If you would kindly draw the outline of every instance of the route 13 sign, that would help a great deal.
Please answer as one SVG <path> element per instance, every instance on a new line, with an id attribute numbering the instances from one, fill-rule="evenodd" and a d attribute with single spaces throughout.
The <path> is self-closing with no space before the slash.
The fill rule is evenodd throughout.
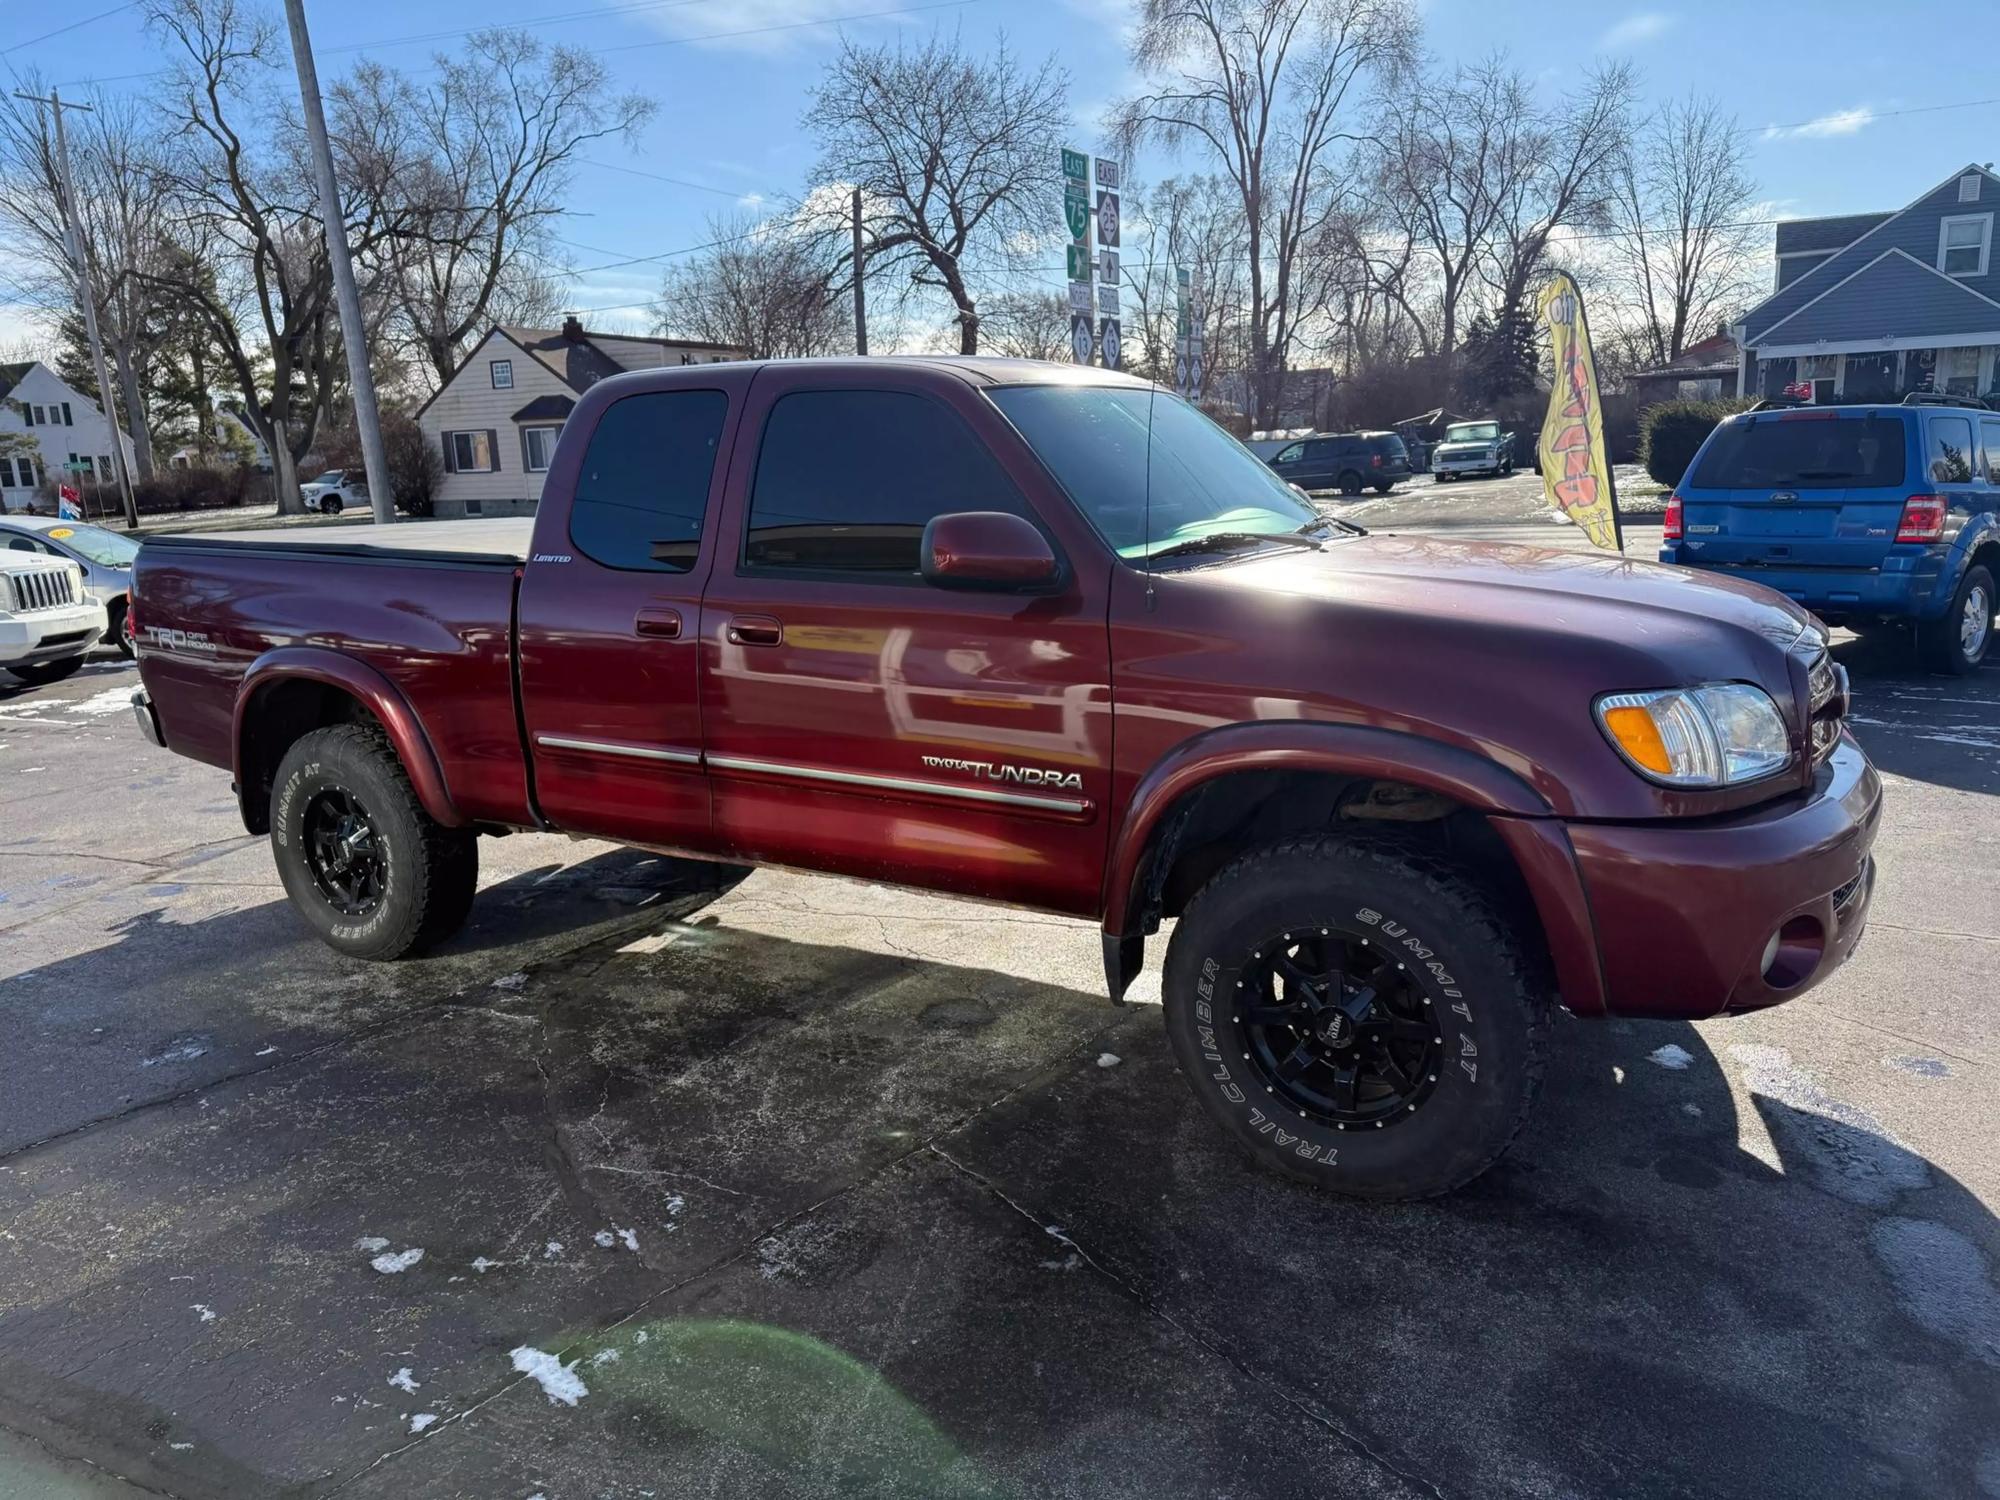
<path id="1" fill-rule="evenodd" d="M 1102 320 L 1101 345 L 1104 367 L 1113 370 L 1122 369 L 1122 356 L 1120 323 L 1117 317 L 1107 317 Z"/>
<path id="2" fill-rule="evenodd" d="M 1090 317 L 1086 314 L 1075 314 L 1072 318 L 1072 351 L 1075 362 L 1082 364 L 1090 364 L 1093 351 L 1093 340 Z"/>

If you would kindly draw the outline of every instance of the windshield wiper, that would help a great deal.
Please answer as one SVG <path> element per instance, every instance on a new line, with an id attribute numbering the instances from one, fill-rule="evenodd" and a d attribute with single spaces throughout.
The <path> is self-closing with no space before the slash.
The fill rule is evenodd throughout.
<path id="1" fill-rule="evenodd" d="M 1320 544 L 1314 539 L 1293 533 L 1266 533 L 1242 531 L 1221 531 L 1187 539 L 1150 553 L 1149 557 L 1153 560 L 1178 556 L 1230 551 L 1269 542 L 1316 551 Z"/>
<path id="2" fill-rule="evenodd" d="M 1304 536 L 1323 526 L 1333 526 L 1341 528 L 1354 535 L 1365 536 L 1369 534 L 1368 529 L 1348 519 L 1324 514 L 1320 514 L 1313 519 L 1301 525 L 1293 534 Z"/>

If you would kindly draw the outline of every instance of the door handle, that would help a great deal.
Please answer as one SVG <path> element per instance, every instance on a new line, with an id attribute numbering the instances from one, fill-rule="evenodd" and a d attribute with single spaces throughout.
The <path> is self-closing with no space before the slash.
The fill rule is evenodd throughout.
<path id="1" fill-rule="evenodd" d="M 749 646 L 776 646 L 782 643 L 783 629 L 781 622 L 773 617 L 761 615 L 743 615 L 732 618 L 727 627 L 727 638 L 732 643 Z"/>
<path id="2" fill-rule="evenodd" d="M 671 609 L 641 609 L 635 620 L 635 632 L 640 636 L 664 639 L 676 639 L 681 636 L 682 620 L 678 611 Z"/>

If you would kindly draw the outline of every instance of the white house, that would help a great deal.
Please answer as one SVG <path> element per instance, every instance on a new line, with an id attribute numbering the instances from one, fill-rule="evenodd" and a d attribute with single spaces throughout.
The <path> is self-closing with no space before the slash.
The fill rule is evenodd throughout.
<path id="1" fill-rule="evenodd" d="M 578 397 L 600 378 L 630 370 L 722 362 L 745 357 L 741 348 L 693 341 L 590 332 L 571 316 L 558 331 L 496 325 L 446 383 L 417 413 L 418 426 L 443 457 L 446 473 L 435 503 L 439 516 L 528 514 L 534 511 L 557 438 Z"/>
<path id="2" fill-rule="evenodd" d="M 112 452 L 113 428 L 97 405 L 63 381 L 54 371 L 38 360 L 0 365 L 0 433 L 24 432 L 38 443 L 39 458 L 9 456 L 0 459 L 0 510 L 27 510 L 41 481 L 71 474 L 80 485 L 115 484 Z M 115 436 L 122 445 L 129 473 L 136 459 L 131 439 L 121 431 Z"/>

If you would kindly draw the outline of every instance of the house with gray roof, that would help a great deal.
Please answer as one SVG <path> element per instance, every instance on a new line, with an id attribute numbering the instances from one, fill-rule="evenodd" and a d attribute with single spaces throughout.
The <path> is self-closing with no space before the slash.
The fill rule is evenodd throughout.
<path id="1" fill-rule="evenodd" d="M 579 395 L 604 377 L 630 370 L 720 362 L 745 357 L 740 348 L 697 341 L 594 332 L 571 316 L 555 331 L 496 325 L 417 415 L 418 426 L 440 454 L 446 472 L 434 506 L 439 516 L 530 514 L 535 510 L 558 436 Z"/>
<path id="2" fill-rule="evenodd" d="M 1741 348 L 1736 388 L 1740 395 L 1777 396 L 1789 387 L 1810 385 L 1816 402 L 1897 400 L 1914 391 L 1931 391 L 1968 396 L 2000 395 L 2000 257 L 1994 253 L 1994 222 L 2000 206 L 2000 176 L 1977 164 L 1964 167 L 1899 211 L 1783 222 L 1776 227 L 1774 290 L 1732 330 Z"/>

